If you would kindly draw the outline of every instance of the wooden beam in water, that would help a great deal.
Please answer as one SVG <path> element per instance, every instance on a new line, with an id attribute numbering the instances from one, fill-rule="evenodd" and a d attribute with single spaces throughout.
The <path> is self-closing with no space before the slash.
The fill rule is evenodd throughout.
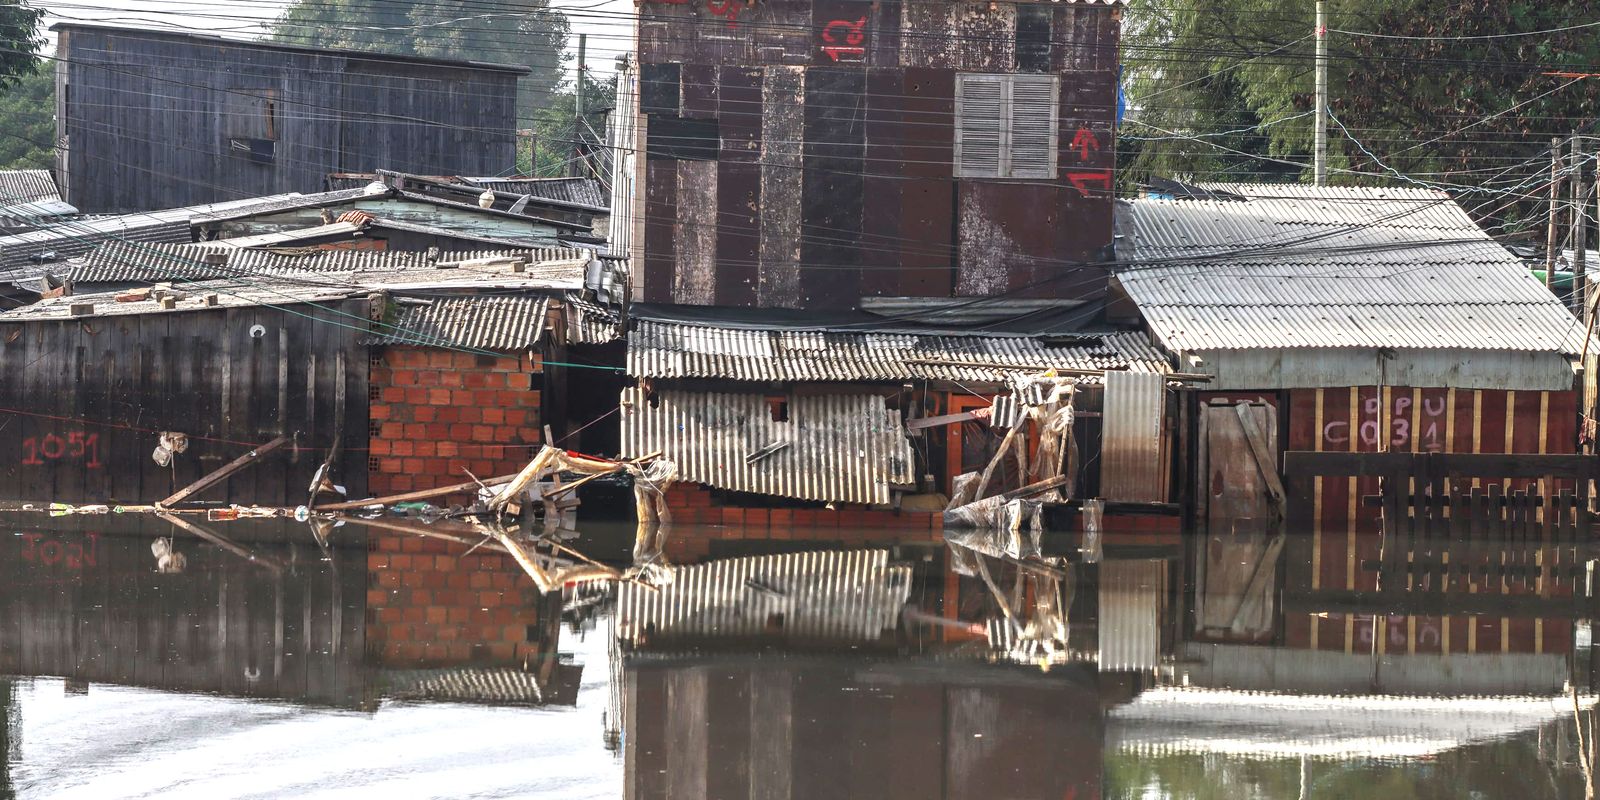
<path id="1" fill-rule="evenodd" d="M 156 504 L 163 508 L 172 506 L 182 502 L 190 497 L 211 487 L 247 467 L 259 462 L 260 457 L 272 452 L 294 440 L 294 434 L 280 436 L 265 444 L 253 449 L 220 468 L 206 475 Z"/>
<path id="2" fill-rule="evenodd" d="M 406 493 L 316 506 L 311 511 L 341 511 L 359 509 L 377 505 L 391 505 L 399 503 L 431 499 L 452 494 L 475 491 L 482 487 L 496 486 L 509 483 L 517 477 L 516 474 L 491 478 L 480 481 L 466 482 L 424 490 L 419 490 Z"/>

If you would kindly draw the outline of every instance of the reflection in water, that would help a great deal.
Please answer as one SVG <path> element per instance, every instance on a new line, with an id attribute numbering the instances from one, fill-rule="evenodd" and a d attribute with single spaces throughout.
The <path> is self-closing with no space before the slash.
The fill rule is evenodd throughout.
<path id="1" fill-rule="evenodd" d="M 322 532 L 274 521 L 244 521 L 192 531 L 159 520 L 111 518 L 19 520 L 0 541 L 0 674 L 24 676 L 0 684 L 0 796 L 518 796 L 667 798 L 1000 797 L 1098 798 L 1582 797 L 1588 732 L 1580 742 L 1573 716 L 1592 724 L 1588 586 L 1570 558 L 1544 562 L 1487 542 L 1462 547 L 1463 558 L 1484 566 L 1457 587 L 1410 561 L 1408 582 L 1370 580 L 1385 591 L 1322 590 L 1304 540 L 1107 539 L 1089 564 L 1075 542 L 1045 542 L 1062 556 L 1019 559 L 1002 548 L 917 546 L 800 551 L 784 540 L 741 543 L 738 556 L 663 569 L 660 585 L 579 583 L 542 595 L 509 555 L 450 537 L 349 525 Z M 1377 573 L 1399 566 L 1355 553 L 1347 563 Z M 167 538 L 168 569 L 151 544 Z"/>

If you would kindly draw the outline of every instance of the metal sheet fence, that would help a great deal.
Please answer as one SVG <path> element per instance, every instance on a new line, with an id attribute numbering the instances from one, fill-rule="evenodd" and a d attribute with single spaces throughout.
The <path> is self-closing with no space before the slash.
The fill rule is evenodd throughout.
<path id="1" fill-rule="evenodd" d="M 910 594 L 911 566 L 890 564 L 888 550 L 851 551 L 815 552 L 730 559 L 674 569 L 673 582 L 658 591 L 627 582 L 619 587 L 616 634 L 622 641 L 640 645 L 642 638 L 769 636 L 780 623 L 782 637 L 872 642 L 897 626 L 897 619 Z"/>
<path id="2" fill-rule="evenodd" d="M 1101 496 L 1111 501 L 1164 502 L 1167 498 L 1166 464 L 1163 458 L 1162 433 L 1165 379 L 1159 374 L 1108 372 L 1105 377 L 1102 441 Z"/>
<path id="3" fill-rule="evenodd" d="M 891 486 L 913 484 L 913 455 L 898 413 L 890 411 L 878 395 L 848 395 L 769 397 L 762 394 L 729 394 L 665 391 L 649 398 L 641 389 L 630 388 L 622 394 L 623 455 L 635 457 L 659 451 L 678 465 L 680 479 L 724 489 L 823 502 L 889 503 Z"/>

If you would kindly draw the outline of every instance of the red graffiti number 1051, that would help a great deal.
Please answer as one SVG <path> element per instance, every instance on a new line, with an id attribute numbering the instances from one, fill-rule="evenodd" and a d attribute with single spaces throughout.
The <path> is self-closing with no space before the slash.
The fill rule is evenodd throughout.
<path id="1" fill-rule="evenodd" d="M 41 437 L 28 437 L 23 440 L 23 465 L 43 465 L 48 462 L 66 460 L 82 460 L 87 468 L 98 469 L 102 467 L 98 444 L 98 433 L 69 432 L 66 437 L 51 433 Z"/>

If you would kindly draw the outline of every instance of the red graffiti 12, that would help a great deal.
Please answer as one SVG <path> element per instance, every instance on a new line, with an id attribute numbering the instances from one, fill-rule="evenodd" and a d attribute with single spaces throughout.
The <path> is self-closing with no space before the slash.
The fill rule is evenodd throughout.
<path id="1" fill-rule="evenodd" d="M 1109 192 L 1112 184 L 1111 174 L 1109 170 L 1098 170 L 1085 172 L 1067 172 L 1067 180 L 1086 198 L 1091 196 L 1090 188 L 1096 188 Z"/>
<path id="2" fill-rule="evenodd" d="M 863 16 L 854 21 L 839 19 L 828 22 L 821 31 L 820 38 L 825 44 L 819 49 L 835 62 L 846 61 L 858 61 L 864 59 L 865 26 L 868 18 Z"/>
<path id="3" fill-rule="evenodd" d="M 1097 151 L 1101 148 L 1098 139 L 1087 127 L 1079 127 L 1071 143 L 1071 147 L 1079 152 L 1079 160 L 1087 160 L 1091 150 Z"/>

